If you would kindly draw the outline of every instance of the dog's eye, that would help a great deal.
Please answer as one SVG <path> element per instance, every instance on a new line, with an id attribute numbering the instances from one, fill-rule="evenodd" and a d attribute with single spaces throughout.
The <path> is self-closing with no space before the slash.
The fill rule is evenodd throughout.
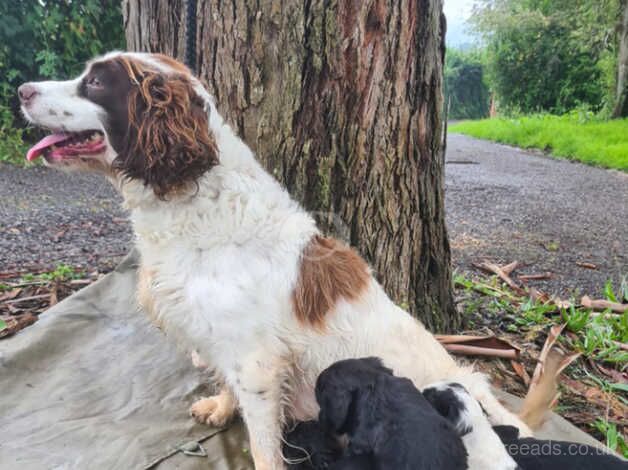
<path id="1" fill-rule="evenodd" d="M 94 89 L 101 89 L 103 88 L 102 84 L 98 78 L 94 76 L 91 76 L 87 81 L 87 86 Z"/>

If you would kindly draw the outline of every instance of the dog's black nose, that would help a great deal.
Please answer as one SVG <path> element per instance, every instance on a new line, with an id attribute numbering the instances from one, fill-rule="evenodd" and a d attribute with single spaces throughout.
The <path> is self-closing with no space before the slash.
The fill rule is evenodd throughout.
<path id="1" fill-rule="evenodd" d="M 20 100 L 22 104 L 28 104 L 38 93 L 38 92 L 35 86 L 29 83 L 26 83 L 21 85 L 18 89 L 18 95 Z"/>

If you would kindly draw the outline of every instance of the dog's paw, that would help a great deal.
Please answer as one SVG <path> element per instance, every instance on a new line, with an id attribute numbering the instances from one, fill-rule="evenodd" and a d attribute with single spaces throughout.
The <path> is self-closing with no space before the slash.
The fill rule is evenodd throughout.
<path id="1" fill-rule="evenodd" d="M 221 394 L 215 396 L 202 398 L 193 403 L 189 410 L 190 415 L 198 422 L 202 424 L 206 424 L 217 427 L 222 427 L 232 418 L 235 413 L 235 407 L 232 398 Z"/>

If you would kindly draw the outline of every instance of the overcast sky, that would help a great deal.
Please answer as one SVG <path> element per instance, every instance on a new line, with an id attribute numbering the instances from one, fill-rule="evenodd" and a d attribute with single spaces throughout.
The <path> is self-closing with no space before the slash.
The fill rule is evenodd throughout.
<path id="1" fill-rule="evenodd" d="M 466 19 L 470 13 L 474 0 L 444 0 L 444 9 L 446 16 L 450 19 Z"/>
<path id="2" fill-rule="evenodd" d="M 474 40 L 467 32 L 464 22 L 469 17 L 474 1 L 474 0 L 444 0 L 444 11 L 447 18 L 447 22 L 448 26 L 447 31 L 447 44 L 451 46 L 461 46 Z"/>

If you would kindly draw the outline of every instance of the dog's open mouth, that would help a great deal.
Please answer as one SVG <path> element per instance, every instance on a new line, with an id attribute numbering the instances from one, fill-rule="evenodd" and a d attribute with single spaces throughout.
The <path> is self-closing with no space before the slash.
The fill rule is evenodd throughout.
<path id="1" fill-rule="evenodd" d="M 81 155 L 91 155 L 101 153 L 106 147 L 104 136 L 102 132 L 95 130 L 90 130 L 86 131 L 73 133 L 56 133 L 46 136 L 40 141 L 28 150 L 26 157 L 28 161 L 32 161 L 43 155 L 49 162 L 60 161 L 64 159 Z"/>

